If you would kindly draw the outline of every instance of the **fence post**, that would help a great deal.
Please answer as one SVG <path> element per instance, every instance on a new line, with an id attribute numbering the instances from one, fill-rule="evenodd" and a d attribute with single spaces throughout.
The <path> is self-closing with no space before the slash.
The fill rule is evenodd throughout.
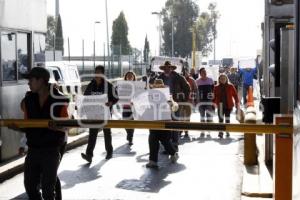
<path id="1" fill-rule="evenodd" d="M 279 133 L 281 134 L 276 134 L 275 139 L 275 148 L 274 173 L 273 177 L 275 181 L 274 182 L 275 186 L 274 187 L 274 193 L 275 191 L 274 200 L 292 200 L 292 175 L 293 159 L 292 161 L 293 155 L 293 133 Z M 285 115 L 283 116 L 277 116 L 275 119 L 275 124 L 280 125 L 286 124 L 291 125 L 293 124 L 293 117 Z"/>

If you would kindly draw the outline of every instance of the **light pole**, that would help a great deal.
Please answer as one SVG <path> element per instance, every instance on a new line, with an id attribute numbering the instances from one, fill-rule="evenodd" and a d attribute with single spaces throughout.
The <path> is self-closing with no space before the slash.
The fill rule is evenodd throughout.
<path id="1" fill-rule="evenodd" d="M 107 42 L 107 56 L 108 64 L 109 78 L 110 76 L 110 49 L 109 51 L 110 46 L 109 39 L 108 24 L 108 13 L 107 4 L 107 0 L 105 0 L 105 4 L 106 20 L 106 26 Z"/>
<path id="2" fill-rule="evenodd" d="M 174 57 L 174 18 L 178 17 L 176 16 L 171 16 L 171 30 L 172 42 L 171 46 L 172 44 L 171 49 L 172 47 L 172 57 Z"/>
<path id="3" fill-rule="evenodd" d="M 159 57 L 161 54 L 161 17 L 162 13 L 160 12 L 152 12 L 152 14 L 158 15 L 159 21 Z"/>
<path id="4" fill-rule="evenodd" d="M 95 31 L 95 26 L 96 24 L 100 24 L 102 22 L 98 21 L 95 21 L 94 24 L 94 38 L 93 47 L 94 61 L 94 70 L 95 68 L 96 53 L 96 45 L 95 34 L 96 36 Z"/>

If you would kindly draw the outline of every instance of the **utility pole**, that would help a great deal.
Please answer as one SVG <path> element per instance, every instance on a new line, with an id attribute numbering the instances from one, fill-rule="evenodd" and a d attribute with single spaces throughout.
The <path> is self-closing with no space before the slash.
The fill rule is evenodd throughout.
<path id="1" fill-rule="evenodd" d="M 107 41 L 107 55 L 109 74 L 110 72 L 110 54 L 109 45 L 110 47 L 109 43 L 110 45 L 109 41 L 109 37 L 108 26 L 108 13 L 107 4 L 107 0 L 105 0 L 106 18 L 106 25 Z"/>
<path id="2" fill-rule="evenodd" d="M 161 17 L 162 13 L 160 12 L 152 12 L 152 14 L 158 15 L 159 21 L 159 56 L 161 56 Z"/>
<path id="3" fill-rule="evenodd" d="M 93 48 L 93 52 L 94 56 L 93 54 L 94 60 L 93 58 L 94 62 L 94 70 L 95 68 L 96 54 L 96 35 L 95 37 L 96 33 L 95 34 L 96 30 L 95 32 L 95 26 L 96 24 L 100 24 L 101 22 L 99 21 L 95 21 L 94 24 L 94 37 Z"/>

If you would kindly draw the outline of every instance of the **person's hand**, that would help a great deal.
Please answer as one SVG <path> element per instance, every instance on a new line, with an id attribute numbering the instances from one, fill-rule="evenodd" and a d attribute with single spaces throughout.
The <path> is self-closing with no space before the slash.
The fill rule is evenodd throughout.
<path id="1" fill-rule="evenodd" d="M 110 107 L 114 104 L 112 102 L 108 102 L 104 104 L 107 106 Z"/>
<path id="2" fill-rule="evenodd" d="M 19 147 L 18 152 L 19 157 L 20 156 L 24 156 L 25 154 L 25 148 L 23 147 Z"/>

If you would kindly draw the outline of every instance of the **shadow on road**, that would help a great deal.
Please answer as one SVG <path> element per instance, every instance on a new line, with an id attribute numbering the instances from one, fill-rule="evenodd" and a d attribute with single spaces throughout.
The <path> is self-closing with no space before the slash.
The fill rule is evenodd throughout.
<path id="1" fill-rule="evenodd" d="M 157 193 L 163 188 L 171 183 L 171 181 L 167 181 L 165 180 L 169 174 L 176 173 L 186 169 L 185 165 L 178 163 L 174 164 L 170 163 L 170 161 L 167 156 L 166 156 L 158 158 L 161 160 L 157 163 L 160 167 L 157 169 L 149 169 L 145 168 L 144 173 L 140 178 L 141 179 L 126 179 L 117 184 L 116 187 L 117 188 L 142 192 L 148 192 Z M 145 155 L 141 155 L 140 160 L 141 158 L 140 162 L 144 161 L 143 157 L 147 155 L 146 153 Z"/>

